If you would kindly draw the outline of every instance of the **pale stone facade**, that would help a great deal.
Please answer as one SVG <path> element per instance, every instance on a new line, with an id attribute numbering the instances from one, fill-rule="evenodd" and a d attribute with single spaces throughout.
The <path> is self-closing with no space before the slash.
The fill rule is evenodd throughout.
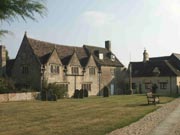
<path id="1" fill-rule="evenodd" d="M 29 38 L 25 34 L 19 50 L 15 60 L 11 60 L 11 64 L 6 65 L 9 67 L 7 71 L 9 75 L 15 82 L 18 87 L 23 87 L 35 89 L 40 91 L 42 88 L 42 82 L 47 80 L 47 83 L 56 83 L 62 85 L 67 88 L 68 92 L 68 97 L 70 97 L 74 94 L 74 90 L 83 88 L 88 90 L 89 95 L 98 95 L 102 94 L 102 89 L 106 86 L 108 87 L 111 94 L 119 94 L 122 89 L 118 79 L 121 78 L 121 74 L 124 70 L 124 67 L 111 51 L 111 46 L 110 41 L 105 41 L 105 48 L 84 45 L 83 47 L 78 47 L 59 45 Z M 9 69 L 10 65 L 13 67 Z"/>

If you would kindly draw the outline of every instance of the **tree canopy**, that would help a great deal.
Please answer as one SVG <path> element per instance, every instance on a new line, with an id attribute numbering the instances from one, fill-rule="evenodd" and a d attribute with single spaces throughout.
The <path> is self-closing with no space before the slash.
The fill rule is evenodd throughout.
<path id="1" fill-rule="evenodd" d="M 44 16 L 45 14 L 46 8 L 44 4 L 44 0 L 1 0 L 0 3 L 0 21 L 3 22 L 5 21 L 9 23 L 9 24 L 13 22 L 14 20 L 18 20 L 19 17 L 21 17 L 25 22 L 27 17 L 33 20 L 36 20 L 35 16 L 33 15 L 38 14 L 41 16 Z M 1 36 L 9 31 L 1 29 L 0 29 L 0 36 Z"/>

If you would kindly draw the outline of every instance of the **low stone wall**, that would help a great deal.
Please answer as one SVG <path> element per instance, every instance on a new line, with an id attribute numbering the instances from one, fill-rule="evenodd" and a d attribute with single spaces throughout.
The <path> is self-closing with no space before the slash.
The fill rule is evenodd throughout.
<path id="1" fill-rule="evenodd" d="M 27 92 L 23 93 L 12 93 L 4 94 L 0 94 L 0 102 L 4 102 L 15 101 L 23 101 L 32 100 L 39 99 L 40 95 L 40 92 Z"/>

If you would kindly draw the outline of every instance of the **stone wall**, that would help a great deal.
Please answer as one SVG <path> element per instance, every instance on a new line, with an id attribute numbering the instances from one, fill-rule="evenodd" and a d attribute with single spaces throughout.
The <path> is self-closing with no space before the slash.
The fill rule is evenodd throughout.
<path id="1" fill-rule="evenodd" d="M 40 92 L 28 92 L 24 93 L 12 93 L 4 94 L 0 94 L 0 102 L 4 102 L 15 101 L 27 101 L 32 100 L 39 99 L 40 95 Z"/>
<path id="2" fill-rule="evenodd" d="M 140 88 L 143 94 L 144 93 L 148 92 L 151 88 L 152 87 L 151 84 L 149 89 L 145 88 L 145 84 L 148 83 L 153 84 L 157 84 L 158 87 L 156 92 L 160 94 L 167 95 L 176 94 L 177 92 L 177 85 L 180 86 L 177 84 L 177 80 L 176 77 L 133 77 L 132 79 L 132 83 L 135 83 L 137 87 L 136 89 L 138 92 Z M 160 88 L 160 83 L 162 82 L 166 82 L 167 84 L 167 88 L 164 89 Z"/>
<path id="3" fill-rule="evenodd" d="M 38 90 L 40 90 L 41 86 L 41 73 L 40 75 L 41 70 L 41 66 L 36 57 L 32 51 L 31 47 L 29 46 L 27 41 L 24 38 L 23 41 L 17 55 L 15 62 L 13 66 L 12 73 L 12 78 L 19 87 L 31 88 Z M 23 67 L 27 67 L 26 71 L 24 74 L 23 71 Z"/>

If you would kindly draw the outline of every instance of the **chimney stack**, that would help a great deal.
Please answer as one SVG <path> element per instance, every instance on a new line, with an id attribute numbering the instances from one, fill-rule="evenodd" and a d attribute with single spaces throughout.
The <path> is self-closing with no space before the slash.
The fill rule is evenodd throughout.
<path id="1" fill-rule="evenodd" d="M 111 51 L 111 41 L 107 40 L 106 42 L 105 40 L 105 48 L 109 51 Z"/>
<path id="2" fill-rule="evenodd" d="M 143 55 L 143 61 L 144 63 L 148 61 L 149 61 L 149 55 L 146 50 L 144 50 Z"/>
<path id="3" fill-rule="evenodd" d="M 1 45 L 0 46 L 0 76 L 3 76 L 6 72 L 6 50 L 5 46 Z"/>

